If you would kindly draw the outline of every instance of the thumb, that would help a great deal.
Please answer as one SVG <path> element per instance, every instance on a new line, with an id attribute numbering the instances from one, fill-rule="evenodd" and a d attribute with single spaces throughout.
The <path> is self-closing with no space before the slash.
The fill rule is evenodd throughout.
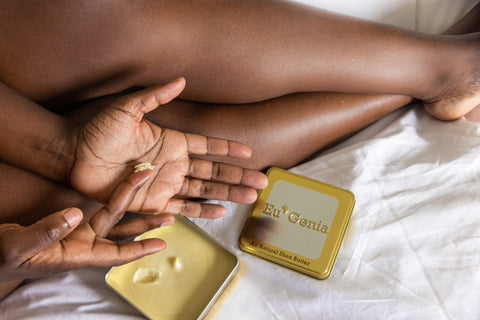
<path id="1" fill-rule="evenodd" d="M 152 87 L 141 90 L 129 95 L 127 100 L 129 105 L 135 109 L 134 114 L 138 115 L 135 111 L 142 113 L 140 117 L 143 117 L 143 114 L 147 113 L 153 110 L 159 106 L 159 105 L 163 105 L 169 102 L 178 96 L 182 92 L 185 87 L 186 82 L 184 78 L 180 78 L 165 85 Z"/>
<path id="2" fill-rule="evenodd" d="M 54 213 L 36 222 L 36 223 L 25 228 L 22 235 L 24 246 L 24 253 L 28 258 L 38 253 L 48 247 L 60 241 L 73 231 L 83 219 L 83 214 L 81 210 L 77 208 L 69 208 Z"/>

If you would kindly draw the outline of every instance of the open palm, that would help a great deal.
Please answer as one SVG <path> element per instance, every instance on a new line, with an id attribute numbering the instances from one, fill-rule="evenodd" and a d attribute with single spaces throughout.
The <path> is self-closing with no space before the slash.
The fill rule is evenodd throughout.
<path id="1" fill-rule="evenodd" d="M 83 215 L 78 208 L 70 208 L 56 212 L 29 226 L 23 226 L 16 224 L 0 224 L 0 282 L 42 276 L 56 272 L 74 269 L 89 266 L 109 266 L 123 264 L 164 249 L 166 245 L 164 241 L 159 239 L 149 239 L 138 241 L 114 242 L 107 238 L 113 233 L 118 238 L 131 238 L 149 229 L 170 224 L 174 221 L 173 216 L 166 214 L 145 217 L 146 219 L 136 219 L 117 224 L 124 214 L 140 187 L 151 177 L 153 172 L 147 170 L 143 172 L 136 172 L 130 175 L 116 187 L 106 205 L 92 216 L 89 221 L 81 223 Z"/>
<path id="2" fill-rule="evenodd" d="M 230 165 L 212 162 L 192 157 L 190 155 L 217 155 L 231 157 L 248 158 L 251 152 L 247 146 L 228 140 L 201 136 L 158 127 L 143 118 L 144 114 L 173 99 L 184 89 L 185 81 L 181 79 L 164 86 L 146 89 L 124 97 L 105 109 L 81 128 L 78 135 L 75 159 L 70 174 L 70 184 L 79 191 L 102 202 L 108 199 L 116 186 L 128 176 L 134 166 L 141 163 L 149 162 L 155 166 L 154 178 L 140 189 L 129 209 L 138 212 L 166 212 L 191 216 L 216 217 L 224 215 L 224 209 L 220 206 L 189 201 L 184 198 L 195 197 L 249 203 L 256 199 L 256 189 L 266 187 L 267 179 L 262 173 Z"/>

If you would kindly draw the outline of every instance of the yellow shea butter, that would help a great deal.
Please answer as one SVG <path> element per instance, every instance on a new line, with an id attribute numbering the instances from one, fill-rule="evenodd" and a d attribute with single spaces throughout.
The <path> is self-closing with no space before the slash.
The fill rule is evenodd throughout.
<path id="1" fill-rule="evenodd" d="M 183 265 L 179 257 L 172 257 L 171 259 L 171 263 L 174 270 L 180 271 L 182 269 Z"/>
<path id="2" fill-rule="evenodd" d="M 106 276 L 106 283 L 115 290 L 140 311 L 151 319 L 196 319 L 201 318 L 205 315 L 228 283 L 232 279 L 238 268 L 238 259 L 200 229 L 184 217 L 177 216 L 175 224 L 150 231 L 142 235 L 137 239 L 154 238 L 159 238 L 167 241 L 167 249 L 122 266 L 112 268 Z"/>
<path id="3" fill-rule="evenodd" d="M 161 275 L 159 270 L 158 270 L 154 268 L 147 268 L 141 267 L 137 269 L 137 270 L 134 274 L 133 278 L 133 282 L 136 284 L 148 284 L 157 283 L 159 280 Z"/>
<path id="4" fill-rule="evenodd" d="M 134 172 L 140 172 L 149 169 L 151 170 L 154 169 L 154 166 L 149 163 L 142 163 L 135 166 L 134 167 Z"/>

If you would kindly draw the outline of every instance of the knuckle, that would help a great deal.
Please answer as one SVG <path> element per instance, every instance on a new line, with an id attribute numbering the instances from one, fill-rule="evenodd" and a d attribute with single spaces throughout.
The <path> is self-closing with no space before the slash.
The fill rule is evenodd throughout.
<path id="1" fill-rule="evenodd" d="M 132 107 L 136 105 L 137 103 L 134 98 L 130 95 L 125 95 L 119 99 L 118 104 L 121 109 L 127 109 Z"/>
<path id="2" fill-rule="evenodd" d="M 200 183 L 199 192 L 199 196 L 204 196 L 208 195 L 209 189 L 207 183 Z"/>
<path id="3" fill-rule="evenodd" d="M 47 228 L 45 234 L 44 232 L 47 241 L 51 243 L 53 243 L 59 241 L 61 238 L 62 233 L 60 229 L 57 227 L 53 228 Z"/>
<path id="4" fill-rule="evenodd" d="M 221 169 L 220 164 L 216 163 L 213 163 L 211 169 L 211 173 L 210 175 L 212 180 L 219 180 L 220 175 L 221 173 Z"/>
<path id="5" fill-rule="evenodd" d="M 0 239 L 0 264 L 20 264 L 23 259 L 23 254 L 21 248 L 19 248 L 19 243 L 16 241 L 12 241 L 11 232 L 16 232 L 13 227 L 3 227 L 0 231 L 2 231 L 3 235 Z"/>
<path id="6" fill-rule="evenodd" d="M 186 179 L 188 178 L 184 179 L 184 184 L 183 182 L 182 188 L 180 192 L 181 195 L 187 195 L 190 190 L 191 186 L 190 185 L 190 179 Z"/>
<path id="7" fill-rule="evenodd" d="M 137 113 L 141 108 L 142 104 L 140 103 L 132 97 L 127 95 L 123 97 L 118 101 L 118 105 L 114 106 L 112 110 L 116 110 L 127 115 L 128 116 L 138 121 L 140 120 L 138 116 L 137 117 Z"/>
<path id="8" fill-rule="evenodd" d="M 245 169 L 239 169 L 239 179 L 238 183 L 239 185 L 243 185 L 245 184 L 245 180 L 247 172 L 247 170 Z"/>
<path id="9" fill-rule="evenodd" d="M 22 256 L 21 251 L 16 248 L 2 248 L 4 247 L 0 248 L 0 265 L 5 264 L 7 265 L 12 264 L 16 265 L 22 262 L 23 254 Z"/>
<path id="10" fill-rule="evenodd" d="M 187 215 L 188 211 L 188 205 L 186 201 L 183 201 L 180 211 L 182 215 Z"/>
<path id="11" fill-rule="evenodd" d="M 189 174 L 193 174 L 196 170 L 196 161 L 192 159 L 190 159 L 189 164 L 188 172 Z"/>
<path id="12" fill-rule="evenodd" d="M 232 141 L 228 140 L 227 141 L 226 146 L 226 150 L 225 154 L 226 156 L 230 156 L 232 153 Z"/>
<path id="13" fill-rule="evenodd" d="M 189 201 L 184 203 L 184 214 L 185 216 L 197 218 L 201 216 L 200 215 L 201 211 L 198 203 Z"/>
<path id="14" fill-rule="evenodd" d="M 23 261 L 23 255 L 22 250 L 13 245 L 7 246 L 1 246 L 0 249 L 0 265 L 4 264 L 9 265 L 11 264 L 16 265 L 21 264 Z"/>
<path id="15" fill-rule="evenodd" d="M 205 137 L 204 143 L 206 147 L 206 153 L 208 154 L 212 154 L 213 152 L 213 146 L 214 138 L 210 137 Z"/>

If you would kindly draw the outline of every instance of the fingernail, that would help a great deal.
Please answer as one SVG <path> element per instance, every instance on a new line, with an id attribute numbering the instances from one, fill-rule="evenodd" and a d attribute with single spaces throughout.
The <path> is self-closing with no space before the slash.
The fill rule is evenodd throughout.
<path id="1" fill-rule="evenodd" d="M 173 83 L 182 81 L 186 81 L 184 77 L 180 77 L 178 78 L 171 82 Z"/>
<path id="2" fill-rule="evenodd" d="M 162 222 L 160 225 L 160 227 L 165 227 L 173 224 L 175 222 L 173 221 L 164 221 L 166 222 Z"/>
<path id="3" fill-rule="evenodd" d="M 163 221 L 160 225 L 160 227 L 163 227 L 171 225 L 175 222 L 175 219 L 168 219 L 170 220 Z"/>
<path id="4" fill-rule="evenodd" d="M 169 83 L 171 84 L 169 85 L 176 86 L 180 83 L 183 83 L 183 87 L 184 86 L 186 85 L 186 81 L 184 77 L 181 77 L 176 79 Z"/>
<path id="5" fill-rule="evenodd" d="M 68 208 L 70 209 L 66 209 L 63 216 L 66 221 L 71 228 L 72 228 L 78 225 L 82 219 L 83 218 L 83 214 L 82 213 L 79 209 L 75 208 Z"/>

